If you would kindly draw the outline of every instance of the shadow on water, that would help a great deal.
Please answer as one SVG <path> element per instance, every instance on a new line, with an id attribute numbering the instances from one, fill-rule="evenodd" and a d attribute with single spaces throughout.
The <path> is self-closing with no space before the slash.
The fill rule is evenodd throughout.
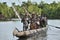
<path id="1" fill-rule="evenodd" d="M 20 39 L 16 39 L 19 40 L 36 40 L 36 38 L 18 38 Z"/>
<path id="2" fill-rule="evenodd" d="M 26 39 L 16 39 L 19 40 L 28 40 Z"/>
<path id="3" fill-rule="evenodd" d="M 20 39 L 16 39 L 19 40 L 27 40 L 27 38 L 18 38 Z"/>

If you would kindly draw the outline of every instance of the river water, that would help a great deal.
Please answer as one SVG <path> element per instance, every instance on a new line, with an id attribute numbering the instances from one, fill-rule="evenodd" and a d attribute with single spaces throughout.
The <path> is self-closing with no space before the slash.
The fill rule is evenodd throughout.
<path id="1" fill-rule="evenodd" d="M 22 26 L 24 25 L 20 21 L 4 21 L 4 22 L 0 22 L 0 40 L 15 40 L 19 38 L 13 37 L 12 33 L 15 27 L 17 27 L 21 31 L 23 28 Z M 60 20 L 48 20 L 48 23 L 49 25 L 60 26 Z M 50 26 L 48 26 L 48 31 L 47 31 L 47 40 L 49 40 L 49 39 L 52 40 L 52 38 L 53 38 L 53 40 L 55 40 L 55 38 L 53 37 L 51 38 L 50 36 L 52 35 L 48 33 L 51 33 L 51 31 L 49 32 L 49 30 L 51 30 Z M 52 31 L 53 35 L 55 32 Z M 53 28 L 54 30 L 58 30 Z M 58 37 L 60 37 L 60 34 L 59 35 Z M 59 38 L 58 40 L 60 40 Z M 57 32 L 60 33 L 60 32 Z M 50 29 L 49 28 L 50 28 Z"/>

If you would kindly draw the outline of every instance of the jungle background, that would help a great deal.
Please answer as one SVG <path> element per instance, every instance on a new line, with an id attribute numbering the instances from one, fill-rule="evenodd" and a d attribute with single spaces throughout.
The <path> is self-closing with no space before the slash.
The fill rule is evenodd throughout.
<path id="1" fill-rule="evenodd" d="M 38 15 L 41 15 L 42 13 L 42 12 L 47 15 L 48 19 L 60 19 L 60 2 L 56 3 L 54 0 L 53 2 L 49 4 L 44 2 L 45 1 L 41 1 L 39 4 L 36 2 L 33 3 L 29 0 L 26 2 L 22 2 L 22 4 L 21 5 L 17 5 L 14 3 L 11 4 L 14 5 L 14 6 L 16 10 L 19 14 L 21 17 L 25 14 L 25 10 L 22 8 L 25 7 L 26 8 L 28 12 L 32 14 L 32 12 L 34 12 Z M 13 18 L 17 18 L 17 16 L 16 16 L 14 11 L 13 10 L 12 6 L 8 6 L 7 3 L 8 2 L 2 2 L 4 3 L 0 3 L 0 20 L 6 20 L 10 19 L 11 20 Z"/>

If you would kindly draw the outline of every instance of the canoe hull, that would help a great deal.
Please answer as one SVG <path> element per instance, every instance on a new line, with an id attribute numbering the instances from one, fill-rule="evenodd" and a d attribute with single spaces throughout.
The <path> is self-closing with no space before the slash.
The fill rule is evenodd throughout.
<path id="1" fill-rule="evenodd" d="M 45 27 L 43 28 L 36 29 L 32 30 L 22 31 L 19 32 L 15 29 L 14 28 L 13 34 L 14 36 L 19 37 L 27 37 L 33 35 L 31 36 L 41 33 L 39 32 L 43 30 L 46 31 L 47 29 L 47 27 Z"/>

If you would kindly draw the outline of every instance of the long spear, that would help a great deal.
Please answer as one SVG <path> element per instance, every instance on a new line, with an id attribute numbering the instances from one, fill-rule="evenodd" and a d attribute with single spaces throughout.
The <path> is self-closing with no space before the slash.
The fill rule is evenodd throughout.
<path id="1" fill-rule="evenodd" d="M 12 7 L 15 13 L 19 19 L 20 21 L 21 19 L 18 13 L 14 7 L 13 5 Z"/>
<path id="2" fill-rule="evenodd" d="M 31 17 L 30 13 L 27 11 L 26 7 L 23 6 L 23 8 L 27 14 L 28 15 Z M 19 4 L 21 2 L 18 0 Z"/>

